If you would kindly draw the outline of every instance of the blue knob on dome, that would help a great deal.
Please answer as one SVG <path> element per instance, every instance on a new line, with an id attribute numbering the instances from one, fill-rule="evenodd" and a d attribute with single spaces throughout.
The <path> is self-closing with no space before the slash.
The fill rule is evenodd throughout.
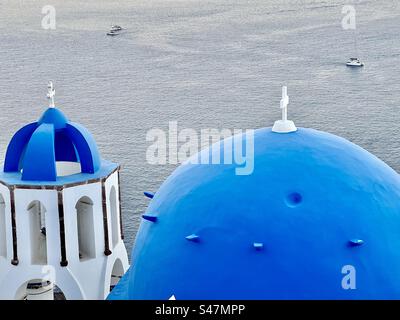
<path id="1" fill-rule="evenodd" d="M 144 194 L 146 197 L 152 199 L 154 196 L 154 194 L 146 191 L 145 190 Z"/>
<path id="2" fill-rule="evenodd" d="M 148 214 L 144 214 L 143 216 L 142 214 L 142 218 L 148 221 L 152 222 L 156 222 L 158 218 L 157 217 L 157 216 L 152 215 Z"/>

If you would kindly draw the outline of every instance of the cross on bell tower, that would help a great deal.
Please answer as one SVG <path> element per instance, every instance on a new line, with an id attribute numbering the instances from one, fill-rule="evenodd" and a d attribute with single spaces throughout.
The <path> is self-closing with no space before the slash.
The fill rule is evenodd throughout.
<path id="1" fill-rule="evenodd" d="M 52 80 L 51 82 L 50 80 L 48 83 L 48 90 L 47 97 L 49 100 L 49 107 L 51 108 L 55 108 L 54 100 L 55 92 L 55 91 Z"/>

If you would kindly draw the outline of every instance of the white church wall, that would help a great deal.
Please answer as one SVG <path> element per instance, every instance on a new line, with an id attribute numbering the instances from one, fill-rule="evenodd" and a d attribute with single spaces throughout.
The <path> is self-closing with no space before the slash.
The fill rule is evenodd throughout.
<path id="1" fill-rule="evenodd" d="M 23 299 L 26 294 L 26 289 L 27 285 L 30 281 L 38 279 L 45 280 L 52 280 L 63 292 L 67 300 L 76 300 L 87 299 L 79 283 L 78 279 L 74 277 L 68 269 L 55 265 L 54 267 L 33 265 L 28 268 L 21 266 L 13 266 L 9 264 L 5 273 L 5 276 L 0 283 L 0 300 L 12 300 L 16 299 L 18 300 Z"/>
<path id="2" fill-rule="evenodd" d="M 5 185 L 0 184 L 0 202 L 3 202 L 0 205 L 0 215 L 1 215 L 0 219 L 2 220 L 0 223 L 1 224 L 0 229 L 1 234 L 0 235 L 1 246 L 0 259 L 0 269 L 3 262 L 8 264 L 12 257 L 12 243 L 11 222 L 10 199 L 10 193 L 8 187 L 4 186 Z M 0 278 L 1 280 L 1 273 Z"/>
<path id="3" fill-rule="evenodd" d="M 6 207 L 5 202 L 1 193 L 0 194 L 0 257 L 7 258 L 7 241 L 6 216 Z"/>
<path id="4" fill-rule="evenodd" d="M 10 192 L 8 188 L 9 187 L 3 186 L 5 185 L 0 184 L 0 193 L 2 197 L 4 205 L 4 220 L 5 234 L 3 234 L 2 242 L 3 241 L 5 240 L 5 255 L 0 255 L 0 268 L 2 264 L 3 263 L 8 263 L 11 261 L 12 257 L 12 236 L 11 219 Z M 1 273 L 0 275 L 0 280 L 1 278 Z"/>
<path id="5" fill-rule="evenodd" d="M 15 203 L 18 251 L 19 266 L 29 265 L 30 263 L 42 265 L 59 263 L 60 257 L 59 222 L 57 200 L 57 191 L 53 190 L 42 190 L 20 189 L 15 189 Z M 46 234 L 45 238 L 47 251 L 47 258 L 45 262 L 43 259 L 31 259 L 36 253 L 31 251 L 35 248 L 31 245 L 32 241 L 38 241 L 37 237 L 39 230 L 33 230 L 34 226 L 31 224 L 36 223 L 32 216 L 35 212 L 38 209 L 30 210 L 29 209 L 35 201 L 39 201 L 43 207 L 46 225 Z"/>
<path id="6" fill-rule="evenodd" d="M 30 227 L 29 231 L 30 235 L 31 259 L 31 264 L 46 265 L 47 263 L 47 247 L 46 240 L 47 236 L 46 227 L 46 209 L 44 205 L 39 201 L 33 201 L 27 209 L 29 218 L 29 223 Z"/>
<path id="7" fill-rule="evenodd" d="M 121 241 L 114 249 L 112 254 L 107 261 L 104 274 L 104 278 L 105 282 L 104 291 L 102 299 L 106 299 L 110 291 L 110 287 L 113 282 L 112 273 L 113 275 L 113 270 L 119 272 L 119 266 L 117 269 L 116 264 L 123 268 L 123 274 L 125 274 L 129 268 L 129 262 L 127 252 L 124 243 Z"/>
<path id="8" fill-rule="evenodd" d="M 65 225 L 66 243 L 68 243 L 67 254 L 67 259 L 69 263 L 77 263 L 80 261 L 79 257 L 78 224 L 77 210 L 76 207 L 80 200 L 85 200 L 89 199 L 93 203 L 92 207 L 93 213 L 91 218 L 86 220 L 92 220 L 92 225 L 86 222 L 89 229 L 87 232 L 93 234 L 94 244 L 94 254 L 92 258 L 104 255 L 104 243 L 103 220 L 101 194 L 101 183 L 92 183 L 63 189 L 64 209 L 64 219 Z M 86 213 L 90 214 L 90 210 Z"/>
<path id="9" fill-rule="evenodd" d="M 79 260 L 82 261 L 95 258 L 96 256 L 96 244 L 95 240 L 94 219 L 93 203 L 90 198 L 86 197 L 82 197 L 78 202 L 75 207 L 76 211 L 77 225 L 78 244 Z"/>
<path id="10" fill-rule="evenodd" d="M 111 222 L 110 220 L 111 228 L 111 235 L 112 249 L 113 247 L 114 249 L 121 239 L 120 230 L 119 211 L 117 197 L 117 192 L 115 186 L 112 186 L 109 193 L 108 202 L 109 209 Z"/>
<path id="11" fill-rule="evenodd" d="M 71 272 L 78 280 L 86 297 L 90 299 L 103 299 L 100 295 L 104 284 L 101 278 L 105 257 L 104 252 L 104 238 L 103 217 L 101 191 L 101 183 L 98 182 L 74 187 L 65 188 L 63 192 L 64 198 L 64 212 L 65 230 L 67 249 L 68 268 Z M 93 203 L 92 208 L 92 215 L 90 216 L 91 210 L 86 206 L 85 212 L 79 214 L 89 214 L 84 222 L 87 235 L 80 234 L 86 238 L 80 240 L 89 245 L 84 249 L 89 250 L 89 254 L 82 259 L 79 258 L 79 244 L 78 213 L 76 207 L 81 199 L 87 202 L 88 198 Z M 92 242 L 91 246 L 88 244 Z"/>
<path id="12" fill-rule="evenodd" d="M 105 184 L 107 199 L 107 207 L 109 231 L 110 245 L 112 252 L 112 254 L 107 261 L 104 274 L 105 283 L 103 299 L 104 299 L 109 295 L 111 283 L 116 280 L 112 278 L 113 270 L 118 272 L 121 267 L 124 273 L 129 269 L 129 261 L 125 245 L 121 238 L 121 228 L 120 213 L 118 172 L 114 172 L 106 181 Z M 115 201 L 114 205 L 110 196 L 113 188 L 115 189 Z M 112 215 L 116 212 L 116 216 Z M 116 207 L 112 208 L 113 205 Z"/>
<path id="13" fill-rule="evenodd" d="M 65 187 L 62 191 L 64 218 L 65 241 L 67 266 L 59 265 L 62 259 L 58 199 L 58 191 L 51 189 L 26 189 L 18 188 L 14 190 L 17 237 L 18 265 L 12 265 L 13 249 L 11 214 L 10 191 L 7 187 L 0 184 L 0 193 L 4 200 L 7 258 L 0 257 L 0 299 L 20 299 L 24 297 L 28 282 L 40 279 L 49 279 L 61 289 L 67 299 L 105 299 L 110 291 L 110 286 L 120 279 L 111 276 L 115 273 L 118 277 L 129 269 L 128 257 L 124 243 L 121 239 L 120 225 L 118 172 L 114 172 L 104 183 L 105 188 L 108 234 L 108 243 L 111 254 L 105 256 L 105 240 L 102 199 L 102 181 L 70 187 Z M 88 246 L 88 256 L 83 259 L 79 259 L 79 240 L 77 203 L 79 209 L 80 199 L 84 202 L 83 217 L 90 217 L 83 222 L 84 230 L 81 235 Z M 41 227 L 46 227 L 46 249 L 47 260 L 41 257 L 40 232 Z M 44 216 L 39 220 L 39 212 Z"/>
<path id="14" fill-rule="evenodd" d="M 107 200 L 107 212 L 109 217 L 108 221 L 110 238 L 110 248 L 115 248 L 118 243 L 122 241 L 121 237 L 120 226 L 121 223 L 120 218 L 119 190 L 118 177 L 118 172 L 115 172 L 106 180 L 105 185 Z"/>

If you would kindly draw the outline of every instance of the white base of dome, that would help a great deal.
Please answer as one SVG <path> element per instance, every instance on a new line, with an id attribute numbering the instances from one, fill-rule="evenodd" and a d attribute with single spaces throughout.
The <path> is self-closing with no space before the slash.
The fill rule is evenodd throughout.
<path id="1" fill-rule="evenodd" d="M 275 121 L 272 131 L 278 133 L 288 133 L 297 131 L 297 129 L 293 121 L 289 120 L 278 120 L 276 121 Z"/>

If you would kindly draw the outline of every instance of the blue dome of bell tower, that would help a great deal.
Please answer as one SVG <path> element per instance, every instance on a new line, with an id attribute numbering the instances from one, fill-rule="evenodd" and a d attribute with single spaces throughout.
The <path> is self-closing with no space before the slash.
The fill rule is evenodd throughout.
<path id="1" fill-rule="evenodd" d="M 89 131 L 80 124 L 70 121 L 59 109 L 55 108 L 53 99 L 55 91 L 50 84 L 48 96 L 51 99 L 49 108 L 41 115 L 38 121 L 26 125 L 17 131 L 12 138 L 7 148 L 4 165 L 3 177 L 9 177 L 11 176 L 15 178 L 19 175 L 18 180 L 34 182 L 56 182 L 59 178 L 57 171 L 57 164 L 62 163 L 77 163 L 80 167 L 79 173 L 83 175 L 88 174 L 96 174 L 106 162 L 101 159 L 95 140 Z M 74 178 L 79 179 L 76 173 Z"/>

